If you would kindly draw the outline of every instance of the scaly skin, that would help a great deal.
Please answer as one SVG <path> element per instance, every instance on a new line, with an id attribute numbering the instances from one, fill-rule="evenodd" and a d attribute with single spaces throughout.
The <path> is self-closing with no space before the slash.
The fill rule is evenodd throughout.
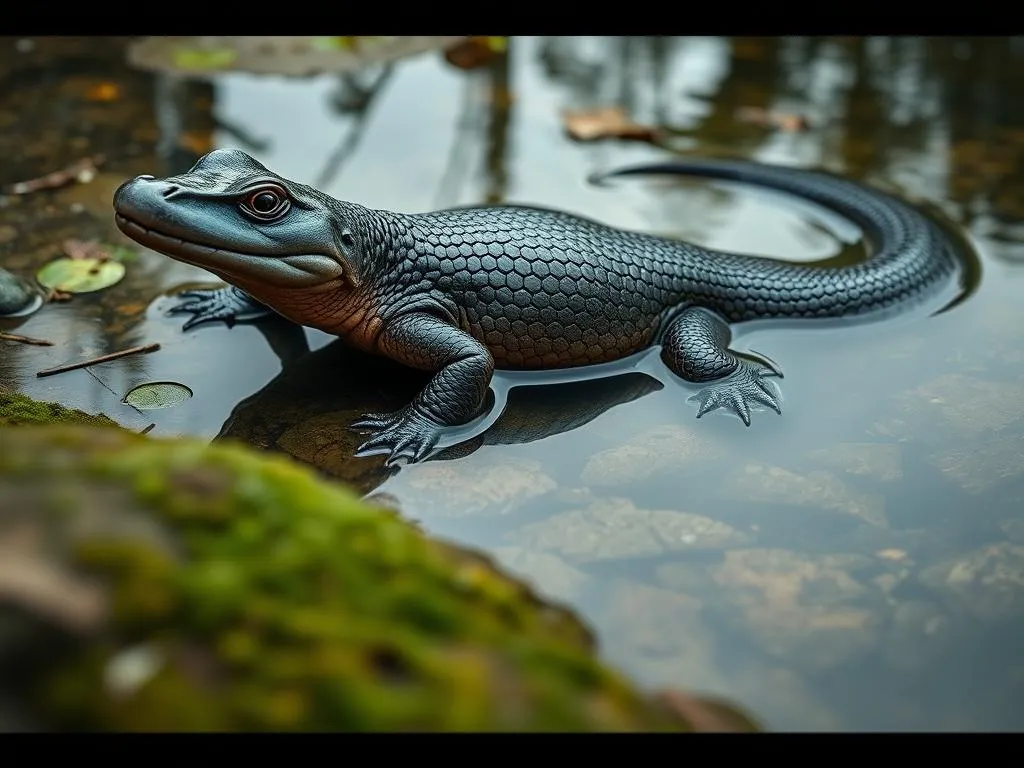
<path id="1" fill-rule="evenodd" d="M 749 423 L 752 402 L 780 411 L 776 392 L 766 379 L 780 372 L 730 352 L 730 323 L 761 318 L 820 318 L 865 315 L 920 299 L 944 283 L 956 271 L 952 246 L 923 215 L 893 197 L 829 175 L 741 162 L 702 160 L 627 169 L 616 174 L 653 173 L 686 174 L 745 181 L 797 194 L 834 210 L 861 225 L 875 250 L 865 263 L 829 270 L 760 257 L 722 253 L 671 239 L 613 228 L 563 212 L 515 206 L 450 209 L 418 215 L 367 209 L 275 175 L 242 151 L 218 150 L 203 157 L 188 173 L 165 179 L 138 176 L 115 192 L 116 220 L 122 231 L 143 245 L 215 273 L 236 288 L 194 293 L 177 309 L 194 314 L 190 323 L 254 313 L 262 305 L 293 321 L 338 335 L 357 347 L 436 374 L 408 407 L 393 414 L 372 414 L 355 426 L 376 432 L 360 449 L 415 461 L 428 457 L 444 427 L 467 422 L 482 407 L 493 369 L 554 369 L 612 361 L 660 343 L 665 364 L 684 380 L 708 384 L 698 394 L 698 415 L 723 406 Z"/>

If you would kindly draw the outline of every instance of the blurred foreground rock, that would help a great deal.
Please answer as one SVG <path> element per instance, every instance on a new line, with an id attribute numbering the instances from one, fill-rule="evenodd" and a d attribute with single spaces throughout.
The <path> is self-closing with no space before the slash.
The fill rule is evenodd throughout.
<path id="1" fill-rule="evenodd" d="M 102 424 L 110 421 L 0 391 L 0 730 L 61 730 L 752 730 L 750 720 L 723 705 L 671 692 L 648 697 L 598 661 L 589 632 L 570 611 L 544 603 L 524 584 L 506 575 L 485 557 L 430 539 L 394 512 L 369 505 L 345 487 L 322 481 L 300 464 L 231 444 L 210 445 L 198 440 L 155 440 Z"/>

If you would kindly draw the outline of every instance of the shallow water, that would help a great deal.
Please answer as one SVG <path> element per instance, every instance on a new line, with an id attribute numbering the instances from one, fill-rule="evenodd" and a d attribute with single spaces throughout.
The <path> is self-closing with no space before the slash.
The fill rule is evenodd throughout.
<path id="1" fill-rule="evenodd" d="M 1019 40 L 513 38 L 507 60 L 467 73 L 433 51 L 394 63 L 364 112 L 338 111 L 352 87 L 335 75 L 293 79 L 233 73 L 193 82 L 126 66 L 124 40 L 50 38 L 32 41 L 0 40 L 0 147 L 2 184 L 38 176 L 100 151 L 109 157 L 94 180 L 55 191 L 4 197 L 0 212 L 0 260 L 25 276 L 57 255 L 65 237 L 122 242 L 111 221 L 110 194 L 133 173 L 178 173 L 212 146 L 240 146 L 282 175 L 363 204 L 405 211 L 500 200 L 563 208 L 616 225 L 666 233 L 719 248 L 807 261 L 865 253 L 850 224 L 789 198 L 716 185 L 635 179 L 600 188 L 585 182 L 590 173 L 692 151 L 827 169 L 907 195 L 965 239 L 977 254 L 967 298 L 944 313 L 913 312 L 876 324 L 820 328 L 766 323 L 736 330 L 736 345 L 766 354 L 782 366 L 783 413 L 757 412 L 750 428 L 718 412 L 697 420 L 688 388 L 645 359 L 638 372 L 596 382 L 513 389 L 505 413 L 493 430 L 422 465 L 387 471 L 380 457 L 351 459 L 359 438 L 345 428 L 364 411 L 398 407 L 424 383 L 421 374 L 346 350 L 328 336 L 276 322 L 182 331 L 163 292 L 212 276 L 150 252 L 138 254 L 121 284 L 51 305 L 26 320 L 0 322 L 0 329 L 53 340 L 53 348 L 0 343 L 0 384 L 109 416 L 151 434 L 235 437 L 295 456 L 370 493 L 384 494 L 433 533 L 487 550 L 550 596 L 573 605 L 596 629 L 605 658 L 645 684 L 708 692 L 736 700 L 773 729 L 1021 729 L 1024 723 L 1024 415 L 1024 171 L 1024 47 Z M 563 108 L 625 105 L 635 120 L 672 129 L 660 146 L 637 142 L 574 143 L 562 130 Z M 138 411 L 119 401 L 131 387 L 149 381 L 181 381 L 194 396 L 172 409 Z M 36 370 L 150 341 L 160 351 L 42 379 Z M 752 107 L 807 116 L 809 130 L 787 131 L 743 122 L 735 111 Z M 103 83 L 117 86 L 116 99 L 96 98 Z"/>

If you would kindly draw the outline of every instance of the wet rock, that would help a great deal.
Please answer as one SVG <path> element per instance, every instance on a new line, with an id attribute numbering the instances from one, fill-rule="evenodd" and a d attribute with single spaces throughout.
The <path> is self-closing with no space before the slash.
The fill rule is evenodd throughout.
<path id="1" fill-rule="evenodd" d="M 366 504 L 345 487 L 320 480 L 309 468 L 239 446 L 195 440 L 154 440 L 119 429 L 72 426 L 2 426 L 0 430 L 0 565 L 0 689 L 5 690 L 3 722 L 14 725 L 30 700 L 47 727 L 62 730 L 686 730 L 677 712 L 641 693 L 596 659 L 590 634 L 573 614 L 540 600 L 533 591 L 478 554 L 432 540 L 392 512 Z"/>
<path id="2" fill-rule="evenodd" d="M 596 453 L 587 462 L 582 472 L 581 479 L 585 484 L 596 487 L 617 486 L 646 480 L 658 474 L 680 470 L 700 459 L 712 459 L 721 455 L 720 447 L 708 443 L 707 437 L 690 428 L 670 424 L 653 428 L 638 435 L 619 446 Z"/>
<path id="3" fill-rule="evenodd" d="M 957 439 L 973 444 L 978 437 L 1003 428 L 1024 416 L 1024 383 L 990 381 L 960 374 L 944 374 L 930 382 L 914 389 L 895 395 L 891 415 L 878 421 L 871 429 L 874 434 L 902 439 L 921 439 L 931 435 L 939 435 L 941 444 L 946 445 Z"/>
<path id="4" fill-rule="evenodd" d="M 8 316 L 26 314 L 42 303 L 41 294 L 29 282 L 0 267 L 0 316 Z"/>
<path id="5" fill-rule="evenodd" d="M 903 477 L 902 462 L 902 449 L 899 445 L 880 443 L 865 443 L 845 442 L 809 452 L 808 457 L 835 471 L 857 476 L 861 476 L 884 482 L 899 480 Z"/>
<path id="6" fill-rule="evenodd" d="M 937 593 L 952 607 L 979 619 L 997 621 L 1020 617 L 1024 612 L 1024 546 L 1004 542 L 983 547 L 925 568 L 920 575 L 920 580 Z"/>
<path id="7" fill-rule="evenodd" d="M 509 540 L 523 547 L 556 551 L 573 562 L 585 562 L 657 555 L 662 553 L 744 546 L 750 542 L 750 536 L 726 524 L 704 516 L 673 510 L 657 510 L 639 509 L 628 499 L 612 498 L 593 502 L 586 508 L 556 514 L 542 521 L 530 524 L 508 535 Z"/>
<path id="8" fill-rule="evenodd" d="M 938 603 L 922 600 L 914 600 L 900 603 L 894 611 L 885 642 L 884 653 L 887 662 L 900 671 L 910 671 L 921 670 L 937 661 L 951 649 L 955 631 L 953 620 Z"/>
<path id="9" fill-rule="evenodd" d="M 734 500 L 764 504 L 784 504 L 821 509 L 851 515 L 875 526 L 888 527 L 884 495 L 859 492 L 849 487 L 838 477 L 830 472 L 816 471 L 801 475 L 780 467 L 753 461 L 731 476 L 723 486 L 723 495 Z"/>
<path id="10" fill-rule="evenodd" d="M 959 445 L 933 453 L 928 457 L 928 461 L 967 492 L 975 494 L 982 493 L 1007 482 L 1024 476 L 1024 439 L 1020 434 L 1007 437 L 989 440 L 968 446 Z"/>
<path id="11" fill-rule="evenodd" d="M 880 596 L 851 575 L 851 571 L 871 565 L 871 558 L 853 554 L 834 554 L 807 556 L 781 549 L 743 549 L 726 552 L 723 562 L 712 570 L 713 579 L 723 590 L 723 599 L 739 611 L 726 611 L 725 619 L 738 622 L 764 652 L 806 666 L 826 668 L 844 663 L 867 652 L 877 644 L 880 627 Z"/>
<path id="12" fill-rule="evenodd" d="M 0 386 L 0 427 L 7 426 L 42 425 L 70 424 L 92 426 L 117 426 L 112 420 L 103 415 L 94 415 L 52 403 L 35 401 L 23 395 L 9 391 Z"/>
<path id="13" fill-rule="evenodd" d="M 509 457 L 491 458 L 477 455 L 464 461 L 456 462 L 430 462 L 417 465 L 398 477 L 391 489 L 398 497 L 411 504 L 410 511 L 421 517 L 444 517 L 495 516 L 512 514 L 537 497 L 554 490 L 557 486 L 556 481 L 544 472 L 541 462 L 531 459 Z"/>

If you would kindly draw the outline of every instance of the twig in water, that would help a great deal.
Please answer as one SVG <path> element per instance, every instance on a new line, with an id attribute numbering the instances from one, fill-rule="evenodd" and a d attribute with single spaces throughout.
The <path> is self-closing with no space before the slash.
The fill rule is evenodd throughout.
<path id="1" fill-rule="evenodd" d="M 98 363 L 104 362 L 130 355 L 140 353 L 149 353 L 160 349 L 160 345 L 156 343 L 146 345 L 138 346 L 79 362 L 56 367 L 37 372 L 37 377 L 42 377 L 82 368 Z"/>
<path id="2" fill-rule="evenodd" d="M 0 332 L 0 339 L 5 340 L 40 346 L 54 346 L 53 342 L 47 340 L 24 336 L 15 334 Z"/>

